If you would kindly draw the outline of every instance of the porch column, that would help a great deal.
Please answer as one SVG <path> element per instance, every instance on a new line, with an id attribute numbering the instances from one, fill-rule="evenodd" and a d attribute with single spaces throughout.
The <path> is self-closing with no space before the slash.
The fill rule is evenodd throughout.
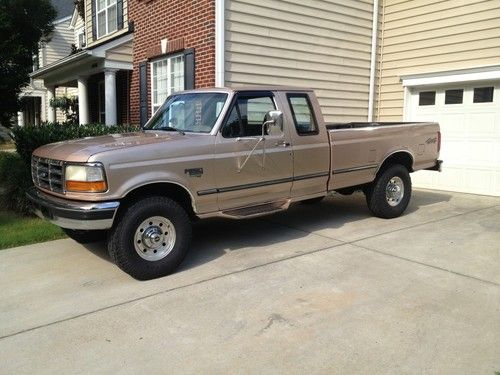
<path id="1" fill-rule="evenodd" d="M 52 123 L 56 121 L 56 108 L 55 108 L 50 105 L 51 101 L 51 100 L 55 98 L 55 86 L 49 86 L 51 87 L 47 87 L 47 105 L 48 115 L 47 120 Z"/>
<path id="2" fill-rule="evenodd" d="M 106 69 L 104 73 L 105 75 L 105 121 L 106 125 L 117 125 L 117 109 L 116 86 L 116 69 Z"/>
<path id="3" fill-rule="evenodd" d="M 90 123 L 89 115 L 88 92 L 88 81 L 87 77 L 83 76 L 79 76 L 77 80 L 78 86 L 78 104 L 79 124 L 81 125 Z"/>
<path id="4" fill-rule="evenodd" d="M 20 110 L 17 114 L 18 120 L 18 126 L 23 127 L 24 125 L 24 113 L 21 111 Z"/>

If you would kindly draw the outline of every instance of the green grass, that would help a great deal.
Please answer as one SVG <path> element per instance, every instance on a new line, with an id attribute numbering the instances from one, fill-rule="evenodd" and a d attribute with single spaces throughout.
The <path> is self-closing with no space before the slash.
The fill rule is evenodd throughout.
<path id="1" fill-rule="evenodd" d="M 0 250 L 3 249 L 19 246 L 58 239 L 66 237 L 62 230 L 58 227 L 44 220 L 38 218 L 21 216 L 10 212 L 0 211 Z"/>

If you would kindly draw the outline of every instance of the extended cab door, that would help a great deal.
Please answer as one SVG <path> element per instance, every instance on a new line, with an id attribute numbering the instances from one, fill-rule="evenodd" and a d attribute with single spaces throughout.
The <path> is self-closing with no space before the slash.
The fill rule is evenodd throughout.
<path id="1" fill-rule="evenodd" d="M 273 129 L 273 134 L 261 134 L 265 115 L 269 111 L 278 109 L 277 101 L 272 92 L 267 91 L 257 92 L 241 92 L 236 94 L 216 139 L 215 170 L 219 210 L 249 206 L 290 198 L 293 174 L 293 166 L 289 135 L 287 129 Z"/>
<path id="2" fill-rule="evenodd" d="M 318 195 L 322 193 L 326 193 L 328 180 L 330 173 L 330 147 L 329 136 L 325 126 L 319 105 L 315 96 L 312 91 L 308 91 L 304 92 L 300 91 L 283 93 L 282 101 L 286 102 L 284 117 L 285 127 L 289 129 L 291 142 L 293 151 L 294 167 L 294 179 L 291 196 L 294 198 Z"/>

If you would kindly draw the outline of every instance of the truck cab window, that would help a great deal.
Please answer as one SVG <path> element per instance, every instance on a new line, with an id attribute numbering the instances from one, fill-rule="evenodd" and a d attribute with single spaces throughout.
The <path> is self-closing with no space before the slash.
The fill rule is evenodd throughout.
<path id="1" fill-rule="evenodd" d="M 266 113 L 276 109 L 274 102 L 271 96 L 265 95 L 267 96 L 239 96 L 233 105 L 233 106 L 222 129 L 222 137 L 229 138 L 259 136 L 262 134 L 262 127 Z"/>
<path id="2" fill-rule="evenodd" d="M 303 94 L 289 94 L 287 96 L 290 107 L 292 114 L 296 130 L 299 135 L 309 135 L 318 134 L 318 129 L 313 113 L 309 100 L 307 95 Z"/>

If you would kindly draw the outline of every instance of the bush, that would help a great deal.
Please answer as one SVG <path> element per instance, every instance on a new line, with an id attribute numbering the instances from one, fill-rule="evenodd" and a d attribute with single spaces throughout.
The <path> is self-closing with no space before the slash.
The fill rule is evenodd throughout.
<path id="1" fill-rule="evenodd" d="M 28 188 L 32 186 L 31 173 L 31 154 L 37 148 L 46 144 L 67 140 L 108 134 L 129 132 L 139 130 L 137 126 L 107 126 L 103 124 L 96 124 L 80 125 L 69 123 L 51 123 L 38 126 L 15 127 L 12 129 L 13 139 L 18 153 L 0 152 L 0 209 L 13 211 L 18 213 L 25 214 L 29 214 L 29 204 L 25 194 Z"/>
<path id="2" fill-rule="evenodd" d="M 94 124 L 80 125 L 72 123 L 47 123 L 40 126 L 34 126 L 14 127 L 12 130 L 13 139 L 18 153 L 27 164 L 30 165 L 32 152 L 37 148 L 43 145 L 56 142 L 73 139 L 109 134 L 130 132 L 139 130 L 139 127 L 135 126 L 122 125 L 118 126 L 109 126 L 102 124 Z"/>
<path id="3" fill-rule="evenodd" d="M 22 158 L 18 154 L 11 152 L 0 152 L 0 210 L 8 210 L 23 214 L 29 214 L 29 204 L 25 195 L 27 190 L 32 184 L 30 166 L 24 162 Z"/>

